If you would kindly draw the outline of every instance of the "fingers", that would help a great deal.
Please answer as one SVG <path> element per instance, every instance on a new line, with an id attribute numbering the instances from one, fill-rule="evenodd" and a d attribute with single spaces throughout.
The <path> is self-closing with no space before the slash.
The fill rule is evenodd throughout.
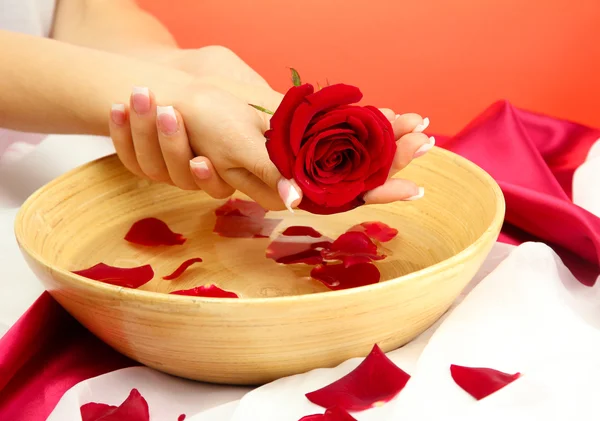
<path id="1" fill-rule="evenodd" d="M 167 169 L 169 178 L 174 185 L 185 190 L 196 190 L 198 187 L 189 168 L 189 162 L 194 156 L 189 143 L 184 122 L 180 114 L 171 106 L 158 106 L 156 113 L 156 125 L 160 150 Z"/>
<path id="2" fill-rule="evenodd" d="M 290 211 L 300 203 L 302 196 L 302 191 L 295 182 L 283 178 L 269 157 L 265 147 L 265 137 L 256 126 L 249 125 L 245 127 L 240 127 L 237 133 L 245 133 L 246 137 L 242 139 L 237 139 L 234 143 L 238 145 L 235 154 L 237 167 L 229 170 L 223 177 L 227 183 L 251 197 L 266 209 L 275 210 L 289 209 Z"/>
<path id="3" fill-rule="evenodd" d="M 424 188 L 418 186 L 413 182 L 408 180 L 391 178 L 387 180 L 386 183 L 366 193 L 363 198 L 366 204 L 381 204 L 390 203 L 396 201 L 410 201 L 419 199 L 424 196 Z"/>
<path id="4" fill-rule="evenodd" d="M 109 128 L 110 136 L 112 140 L 117 154 L 120 160 L 127 169 L 134 174 L 140 177 L 145 176 L 138 163 L 133 143 L 130 124 L 129 123 L 129 112 L 128 107 L 124 104 L 113 104 L 111 109 L 109 121 Z"/>
<path id="5" fill-rule="evenodd" d="M 130 98 L 130 121 L 133 144 L 138 164 L 145 175 L 152 180 L 162 182 L 171 182 L 166 164 L 161 149 L 158 139 L 156 120 L 156 106 L 153 94 L 146 87 L 135 87 Z"/>
<path id="6" fill-rule="evenodd" d="M 423 155 L 435 145 L 435 137 L 429 137 L 422 133 L 410 133 L 400 138 L 397 142 L 397 147 L 393 162 L 390 171 L 390 176 L 405 168 L 412 160 Z"/>
<path id="7" fill-rule="evenodd" d="M 397 118 L 392 123 L 394 130 L 395 138 L 399 139 L 403 136 L 409 133 L 421 133 L 428 127 L 429 123 L 429 119 L 427 118 L 423 119 L 420 115 L 413 113 L 406 113 L 408 114 L 396 115 Z"/>
<path id="8" fill-rule="evenodd" d="M 189 171 L 193 178 L 196 185 L 212 197 L 218 199 L 226 198 L 232 195 L 235 191 L 235 189 L 225 182 L 219 175 L 210 160 L 205 157 L 197 157 L 189 161 Z"/>
<path id="9" fill-rule="evenodd" d="M 391 109 L 387 108 L 381 108 L 379 109 L 382 113 L 389 121 L 393 123 L 397 117 L 396 116 L 395 112 Z"/>

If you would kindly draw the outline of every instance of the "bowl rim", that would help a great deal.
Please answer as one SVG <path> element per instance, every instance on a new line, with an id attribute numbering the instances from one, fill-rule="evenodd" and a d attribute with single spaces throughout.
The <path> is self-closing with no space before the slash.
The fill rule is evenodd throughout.
<path id="1" fill-rule="evenodd" d="M 26 199 L 20 208 L 15 218 L 14 225 L 14 233 L 20 249 L 39 264 L 51 272 L 60 274 L 63 279 L 75 284 L 123 299 L 136 300 L 155 304 L 159 301 L 165 304 L 176 303 L 180 305 L 196 306 L 201 303 L 210 304 L 227 302 L 231 305 L 244 306 L 266 304 L 281 304 L 300 300 L 304 302 L 335 298 L 377 291 L 381 289 L 393 287 L 399 284 L 409 282 L 417 278 L 453 269 L 483 246 L 489 240 L 489 236 L 499 233 L 504 220 L 505 212 L 505 200 L 502 192 L 497 182 L 483 169 L 471 161 L 453 152 L 435 146 L 428 154 L 441 155 L 453 160 L 468 170 L 479 174 L 480 178 L 491 187 L 496 202 L 495 211 L 492 221 L 479 237 L 468 246 L 456 254 L 435 264 L 402 276 L 373 284 L 341 290 L 332 290 L 300 295 L 282 296 L 258 298 L 224 298 L 200 297 L 169 294 L 123 287 L 109 284 L 87 278 L 50 264 L 25 244 L 19 235 L 23 222 L 24 215 L 29 208 L 46 190 L 70 177 L 74 173 L 81 171 L 102 161 L 116 158 L 116 154 L 107 155 L 74 168 L 42 186 Z"/>

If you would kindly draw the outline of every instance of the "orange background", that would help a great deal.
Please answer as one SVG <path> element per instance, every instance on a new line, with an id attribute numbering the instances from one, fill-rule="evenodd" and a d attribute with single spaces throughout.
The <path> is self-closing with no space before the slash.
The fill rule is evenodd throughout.
<path id="1" fill-rule="evenodd" d="M 232 49 L 265 77 L 273 87 L 283 92 L 290 86 L 288 66 L 296 67 L 305 82 L 343 82 L 359 86 L 365 95 L 365 102 L 382 107 L 390 107 L 399 112 L 416 112 L 431 118 L 431 132 L 454 134 L 495 100 L 507 99 L 517 106 L 600 127 L 600 0 L 294 0 L 139 0 L 140 4 L 166 24 L 183 47 L 198 47 L 210 44 L 222 44 Z"/>

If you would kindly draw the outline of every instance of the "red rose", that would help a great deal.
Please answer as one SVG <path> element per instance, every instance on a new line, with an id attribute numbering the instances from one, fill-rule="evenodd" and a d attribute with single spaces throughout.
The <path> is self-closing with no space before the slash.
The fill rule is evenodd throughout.
<path id="1" fill-rule="evenodd" d="M 270 158 L 284 177 L 295 180 L 304 193 L 299 208 L 315 214 L 331 214 L 350 210 L 363 204 L 363 194 L 385 183 L 396 151 L 396 145 L 392 127 L 388 119 L 375 107 L 350 105 L 361 100 L 362 94 L 357 87 L 342 84 L 332 85 L 315 92 L 311 83 L 290 88 L 271 119 L 271 128 L 265 133 L 266 145 Z"/>

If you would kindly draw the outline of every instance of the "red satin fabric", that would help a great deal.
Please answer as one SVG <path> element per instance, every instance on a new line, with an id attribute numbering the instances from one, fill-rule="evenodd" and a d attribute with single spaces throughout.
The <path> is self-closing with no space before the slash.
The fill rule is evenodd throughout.
<path id="1" fill-rule="evenodd" d="M 590 284 L 595 280 L 600 260 L 600 219 L 570 202 L 573 172 L 585 159 L 591 145 L 600 138 L 599 130 L 517 109 L 505 102 L 499 102 L 490 107 L 454 138 L 437 137 L 439 145 L 462 155 L 481 166 L 498 181 L 504 192 L 507 204 L 506 222 L 500 240 L 518 245 L 522 241 L 542 241 L 550 243 L 583 283 Z M 67 314 L 48 294 L 44 293 L 20 320 L 0 341 L 0 420 L 23 421 L 44 421 L 66 391 L 81 380 L 135 364 L 99 341 Z"/>

